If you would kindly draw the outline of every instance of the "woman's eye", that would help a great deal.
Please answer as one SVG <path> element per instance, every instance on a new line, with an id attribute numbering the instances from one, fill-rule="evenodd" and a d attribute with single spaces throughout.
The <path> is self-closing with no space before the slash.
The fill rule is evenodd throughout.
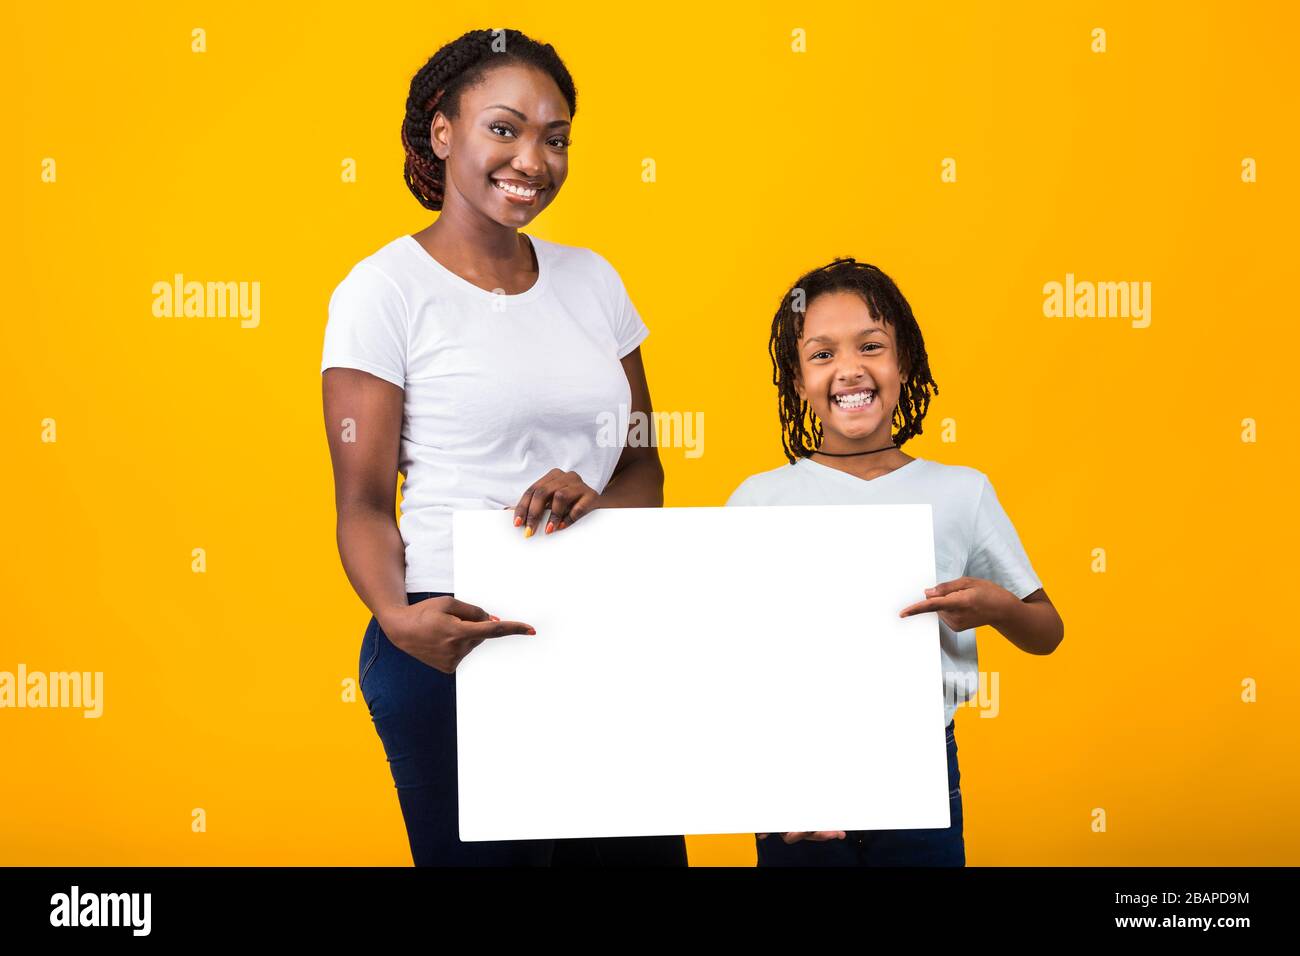
<path id="1" fill-rule="evenodd" d="M 570 147 L 572 144 L 571 138 L 563 137 L 552 138 L 551 143 L 557 148 L 561 148 L 561 149 Z"/>
<path id="2" fill-rule="evenodd" d="M 509 133 L 513 134 L 513 129 L 506 124 L 495 122 L 489 125 L 489 129 L 495 132 L 498 130 L 504 130 Z"/>

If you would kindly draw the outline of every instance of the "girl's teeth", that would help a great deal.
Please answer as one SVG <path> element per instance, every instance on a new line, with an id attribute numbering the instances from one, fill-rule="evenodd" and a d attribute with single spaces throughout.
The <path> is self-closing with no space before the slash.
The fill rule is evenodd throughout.
<path id="1" fill-rule="evenodd" d="M 871 404 L 874 398 L 874 392 L 869 392 L 865 393 L 856 393 L 852 395 L 842 396 L 836 397 L 836 401 L 841 407 L 848 408 L 857 408 Z"/>

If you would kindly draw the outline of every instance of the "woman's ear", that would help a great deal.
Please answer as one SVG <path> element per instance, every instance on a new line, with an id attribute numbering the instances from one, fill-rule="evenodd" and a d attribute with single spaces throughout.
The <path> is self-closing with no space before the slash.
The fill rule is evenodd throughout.
<path id="1" fill-rule="evenodd" d="M 440 111 L 435 111 L 431 124 L 430 135 L 431 148 L 435 155 L 441 160 L 445 161 L 449 155 L 451 134 L 450 124 L 445 115 Z"/>

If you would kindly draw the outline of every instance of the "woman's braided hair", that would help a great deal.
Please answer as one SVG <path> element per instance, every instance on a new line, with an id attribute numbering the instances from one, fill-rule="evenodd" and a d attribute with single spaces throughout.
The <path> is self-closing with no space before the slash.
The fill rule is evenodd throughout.
<path id="1" fill-rule="evenodd" d="M 779 415 L 782 425 L 784 450 L 789 463 L 808 456 L 820 446 L 823 435 L 821 424 L 808 402 L 800 398 L 794 382 L 799 369 L 798 341 L 802 335 L 805 311 L 819 295 L 844 291 L 860 296 L 876 320 L 892 325 L 901 367 L 907 370 L 891 425 L 898 427 L 893 436 L 895 445 L 901 447 L 907 440 L 922 433 L 922 423 L 932 395 L 939 392 L 931 373 L 921 330 L 906 299 L 889 276 L 875 266 L 848 257 L 837 259 L 800 277 L 783 298 L 772 324 L 769 351 L 773 364 L 773 382 L 778 388 Z"/>
<path id="2" fill-rule="evenodd" d="M 431 150 L 430 133 L 434 112 L 439 110 L 451 120 L 458 117 L 461 93 L 477 84 L 490 69 L 510 63 L 525 64 L 541 70 L 552 77 L 567 102 L 571 118 L 576 112 L 576 90 L 569 72 L 552 46 L 534 41 L 516 29 L 470 31 L 439 49 L 414 76 L 411 82 L 401 134 L 405 155 L 405 180 L 411 192 L 424 207 L 431 210 L 441 210 L 445 188 L 445 163 Z"/>

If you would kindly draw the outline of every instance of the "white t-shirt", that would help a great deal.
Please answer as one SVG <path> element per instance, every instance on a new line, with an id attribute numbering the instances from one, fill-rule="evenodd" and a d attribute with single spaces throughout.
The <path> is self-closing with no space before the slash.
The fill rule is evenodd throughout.
<path id="1" fill-rule="evenodd" d="M 454 591 L 452 552 L 452 509 L 513 509 L 528 486 L 554 468 L 577 472 L 590 487 L 602 493 L 620 457 L 623 441 L 612 442 L 600 421 L 626 421 L 632 395 L 620 361 L 649 335 L 616 270 L 599 253 L 530 236 L 540 272 L 532 288 L 513 296 L 486 291 L 445 268 L 410 235 L 402 235 L 356 264 L 330 298 L 321 369 L 345 367 L 363 370 L 405 389 L 399 467 L 404 479 L 399 526 L 405 546 L 406 591 Z"/>
<path id="2" fill-rule="evenodd" d="M 889 473 L 868 481 L 810 459 L 805 459 L 745 478 L 725 503 L 729 506 L 874 504 L 932 504 L 937 584 L 964 576 L 983 578 L 1000 584 L 1022 599 L 1042 587 L 1016 532 L 987 477 L 976 469 L 917 458 Z M 979 691 L 976 629 L 953 632 L 940 618 L 939 625 L 945 708 L 945 725 L 952 720 L 957 705 Z M 927 599 L 925 593 L 917 593 L 916 602 Z"/>

